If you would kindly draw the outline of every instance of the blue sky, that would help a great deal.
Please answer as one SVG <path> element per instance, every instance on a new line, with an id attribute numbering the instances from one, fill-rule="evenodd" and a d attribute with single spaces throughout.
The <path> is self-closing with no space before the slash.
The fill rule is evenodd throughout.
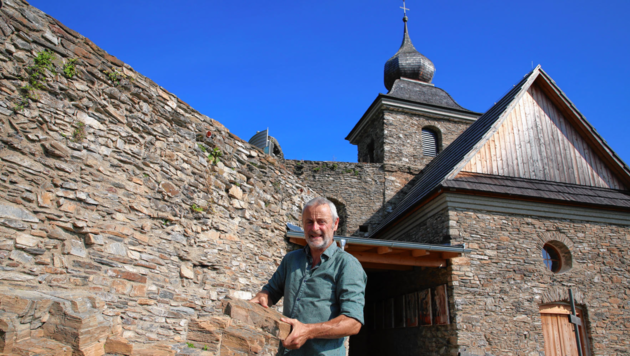
<path id="1" fill-rule="evenodd" d="M 287 158 L 357 162 L 357 150 L 344 139 L 377 95 L 386 92 L 383 83 L 383 65 L 397 50 L 402 39 L 402 1 L 386 0 L 251 1 L 135 0 L 86 1 L 82 0 L 30 0 L 31 4 L 59 20 L 176 95 L 202 113 L 219 121 L 245 141 L 258 131 L 269 127 L 271 135 L 278 139 Z M 416 48 L 435 63 L 436 69 L 433 83 L 449 92 L 459 104 L 471 110 L 484 112 L 538 63 L 544 68 L 625 162 L 630 162 L 630 115 L 626 107 L 630 93 L 630 1 L 531 1 L 527 2 L 476 0 L 428 1 L 408 0 L 410 36 Z"/>

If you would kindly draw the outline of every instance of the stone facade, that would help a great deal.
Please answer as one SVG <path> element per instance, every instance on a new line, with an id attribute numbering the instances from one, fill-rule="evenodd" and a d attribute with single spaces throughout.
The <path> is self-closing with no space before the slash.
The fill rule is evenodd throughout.
<path id="1" fill-rule="evenodd" d="M 370 120 L 369 124 L 363 129 L 360 137 L 357 141 L 359 162 L 399 164 L 413 166 L 420 170 L 426 166 L 434 157 L 424 157 L 422 150 L 422 129 L 427 128 L 436 133 L 438 137 L 438 152 L 442 151 L 470 125 L 472 121 L 458 120 L 444 116 L 421 114 L 390 109 L 384 110 Z"/>
<path id="2" fill-rule="evenodd" d="M 303 203 L 315 194 L 278 161 L 233 135 L 219 123 L 203 115 L 77 33 L 42 12 L 18 0 L 6 1 L 0 12 L 1 49 L 0 118 L 0 291 L 38 291 L 40 299 L 67 290 L 92 296 L 91 310 L 107 326 L 90 345 L 100 345 L 87 351 L 79 345 L 57 340 L 74 352 L 102 355 L 105 339 L 111 337 L 110 347 L 128 343 L 138 349 L 156 342 L 175 344 L 186 341 L 191 320 L 210 320 L 219 329 L 228 327 L 213 319 L 224 314 L 221 300 L 227 297 L 247 299 L 257 292 L 272 274 L 289 247 L 284 238 L 286 221 L 298 224 Z M 21 338 L 43 338 L 54 317 L 43 321 L 41 312 L 37 323 L 21 321 L 27 328 Z M 234 330 L 233 345 L 240 345 L 249 338 L 265 339 L 264 329 Z M 30 74 L 41 68 L 36 90 L 23 89 Z M 51 62 L 38 69 L 34 58 L 44 59 L 45 50 L 52 54 Z M 257 342 L 259 354 L 271 354 L 271 348 Z M 70 78 L 62 71 L 72 64 L 77 73 Z M 2 299 L 0 313 L 11 313 Z M 6 336 L 11 327 L 0 325 Z M 179 352 L 168 347 L 167 354 Z"/>
<path id="3" fill-rule="evenodd" d="M 568 300 L 567 289 L 571 288 L 577 293 L 577 304 L 585 308 L 588 334 L 593 355 L 622 355 L 630 352 L 630 341 L 627 337 L 630 317 L 630 271 L 626 252 L 630 247 L 630 227 L 573 220 L 562 220 L 520 215 L 491 213 L 482 211 L 460 209 L 449 212 L 454 243 L 466 243 L 476 252 L 453 261 L 451 283 L 455 299 L 457 331 L 457 345 L 475 355 L 541 355 L 545 352 L 539 308 L 543 304 Z M 543 265 L 542 246 L 549 241 L 560 241 L 568 247 L 572 255 L 572 269 L 564 273 L 554 274 Z"/>
<path id="4" fill-rule="evenodd" d="M 413 114 L 407 112 L 393 111 L 384 111 L 384 120 L 383 129 L 385 133 L 383 147 L 385 163 L 394 163 L 412 165 L 423 169 L 434 157 L 425 157 L 422 153 L 422 129 L 427 128 L 433 130 L 438 136 L 438 152 L 442 151 L 470 125 L 471 121 L 456 120 L 446 117 Z"/>

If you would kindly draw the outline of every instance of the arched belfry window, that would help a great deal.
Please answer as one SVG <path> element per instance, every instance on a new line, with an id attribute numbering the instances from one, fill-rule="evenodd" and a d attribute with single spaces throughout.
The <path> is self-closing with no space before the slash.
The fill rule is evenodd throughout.
<path id="1" fill-rule="evenodd" d="M 425 128 L 422 131 L 422 142 L 423 156 L 428 156 L 432 157 L 436 156 L 439 152 L 439 138 L 437 132 L 431 129 Z"/>

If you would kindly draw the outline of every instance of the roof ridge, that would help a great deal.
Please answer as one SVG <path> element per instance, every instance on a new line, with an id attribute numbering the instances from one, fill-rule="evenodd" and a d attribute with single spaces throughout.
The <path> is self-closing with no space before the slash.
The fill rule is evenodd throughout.
<path id="1" fill-rule="evenodd" d="M 450 144 L 447 148 L 428 164 L 417 183 L 413 186 L 409 192 L 387 217 L 382 221 L 370 235 L 371 237 L 381 233 L 386 228 L 398 217 L 413 207 L 434 190 L 450 175 L 455 171 L 459 163 L 465 159 L 471 151 L 477 151 L 480 147 L 475 147 L 486 135 L 499 118 L 505 113 L 516 98 L 521 96 L 524 86 L 528 88 L 539 73 L 540 65 L 523 77 L 506 95 L 505 95 Z"/>

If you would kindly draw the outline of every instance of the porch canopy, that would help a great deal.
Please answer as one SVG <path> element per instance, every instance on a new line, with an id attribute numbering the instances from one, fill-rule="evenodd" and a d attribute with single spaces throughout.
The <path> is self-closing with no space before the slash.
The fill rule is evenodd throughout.
<path id="1" fill-rule="evenodd" d="M 440 245 L 366 238 L 335 236 L 334 239 L 340 247 L 344 246 L 345 251 L 356 257 L 366 270 L 410 270 L 414 267 L 446 267 L 448 259 L 459 257 L 464 253 L 470 253 L 471 249 L 466 249 L 465 245 Z M 287 236 L 290 242 L 304 246 L 306 242 L 302 229 L 294 225 L 288 225 L 289 229 Z"/>

